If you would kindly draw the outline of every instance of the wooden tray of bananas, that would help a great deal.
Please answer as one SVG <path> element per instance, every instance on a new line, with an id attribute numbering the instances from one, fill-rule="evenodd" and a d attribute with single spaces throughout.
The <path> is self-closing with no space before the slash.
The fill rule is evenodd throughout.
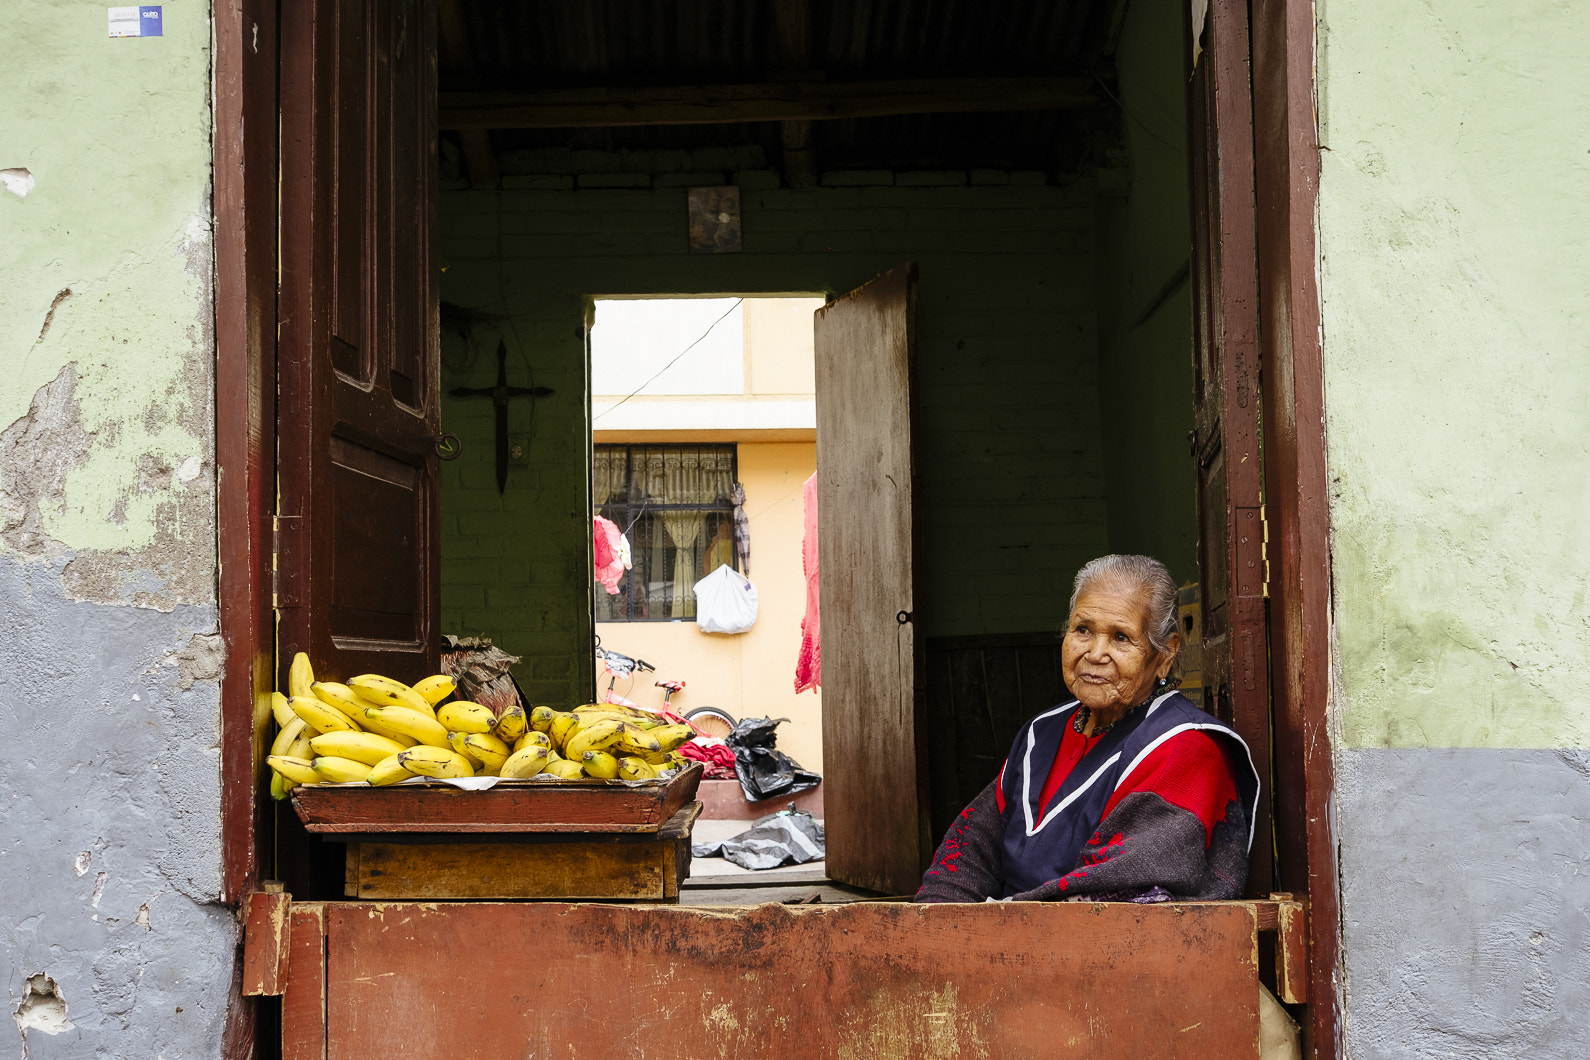
<path id="1" fill-rule="evenodd" d="M 507 702 L 495 708 L 455 698 L 455 679 L 438 673 L 411 686 L 376 673 L 349 678 L 347 682 L 317 681 L 308 656 L 298 652 L 289 669 L 289 695 L 273 692 L 270 705 L 279 728 L 266 761 L 272 769 L 271 792 L 276 799 L 290 799 L 309 832 L 342 836 L 387 833 L 654 833 L 695 796 L 703 768 L 677 751 L 697 733 L 689 724 L 667 724 L 657 714 L 611 704 L 583 704 L 568 712 Z"/>
<path id="2" fill-rule="evenodd" d="M 292 804 L 309 832 L 330 836 L 400 833 L 444 834 L 539 833 L 655 833 L 695 797 L 703 770 L 700 763 L 693 763 L 671 777 L 640 781 L 593 779 L 501 779 L 487 791 L 467 791 L 442 783 L 406 784 L 384 787 L 350 785 L 306 784 L 292 789 Z"/>

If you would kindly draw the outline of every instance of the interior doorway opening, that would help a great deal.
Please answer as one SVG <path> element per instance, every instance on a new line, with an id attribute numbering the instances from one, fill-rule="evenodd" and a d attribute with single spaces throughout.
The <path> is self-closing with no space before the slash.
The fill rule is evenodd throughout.
<path id="1" fill-rule="evenodd" d="M 920 792 L 932 837 L 997 770 L 1016 725 L 1064 695 L 1051 649 L 1076 567 L 1104 551 L 1144 552 L 1164 558 L 1179 581 L 1197 580 L 1196 477 L 1187 453 L 1193 350 L 1184 77 L 1188 52 L 1180 7 L 1162 0 L 1124 5 L 1108 25 L 1088 25 L 1066 54 L 1095 56 L 1103 91 L 1091 103 L 986 117 L 895 115 L 816 122 L 816 174 L 799 175 L 800 150 L 781 155 L 764 120 L 642 127 L 448 128 L 437 142 L 436 222 L 426 246 L 440 265 L 440 368 L 434 415 L 463 452 L 439 467 L 435 535 L 424 540 L 439 598 L 434 632 L 486 633 L 522 659 L 515 673 L 531 702 L 581 703 L 594 689 L 590 471 L 594 418 L 589 291 L 629 300 L 668 291 L 842 294 L 908 260 L 920 263 L 921 596 L 911 614 L 925 645 L 933 736 Z M 689 188 L 738 188 L 744 232 L 737 244 L 700 253 L 690 243 Z M 467 26 L 443 24 L 442 91 L 451 89 L 447 34 L 462 29 L 479 40 L 494 14 L 483 4 Z M 478 395 L 497 382 L 532 392 L 500 411 Z M 353 276 L 358 241 L 334 244 Z M 358 205 L 360 188 L 337 185 L 336 203 Z M 551 67 L 584 61 L 573 44 Z"/>
<path id="2" fill-rule="evenodd" d="M 779 747 L 806 767 L 822 771 L 821 692 L 794 690 L 807 592 L 802 553 L 806 528 L 803 486 L 816 472 L 816 420 L 812 317 L 825 297 L 752 295 L 687 298 L 595 298 L 590 332 L 592 513 L 601 536 L 605 519 L 622 538 L 619 564 L 599 572 L 593 587 L 593 629 L 601 647 L 652 663 L 656 670 L 611 678 L 596 661 L 598 699 L 609 689 L 647 707 L 663 705 L 662 681 L 685 681 L 670 703 L 680 714 L 709 705 L 736 717 L 788 718 L 779 729 Z M 741 633 L 719 632 L 748 620 L 748 609 L 703 611 L 694 586 L 711 575 L 731 586 L 749 582 L 755 602 L 755 622 Z"/>

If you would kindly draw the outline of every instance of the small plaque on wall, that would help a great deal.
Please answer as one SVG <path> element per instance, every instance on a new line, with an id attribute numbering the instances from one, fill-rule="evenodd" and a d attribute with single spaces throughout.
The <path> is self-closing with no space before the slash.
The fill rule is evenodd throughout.
<path id="1" fill-rule="evenodd" d="M 741 234 L 740 189 L 736 186 L 696 187 L 688 189 L 689 247 L 692 254 L 738 252 L 742 249 Z"/>

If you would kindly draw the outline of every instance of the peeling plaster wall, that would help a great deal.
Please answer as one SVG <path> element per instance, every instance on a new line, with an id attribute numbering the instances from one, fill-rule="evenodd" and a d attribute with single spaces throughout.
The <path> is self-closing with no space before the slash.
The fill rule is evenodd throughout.
<path id="1" fill-rule="evenodd" d="M 0 560 L 0 748 L 0 976 L 12 1020 L 0 1022 L 0 1053 L 34 1057 L 217 1056 L 234 963 L 236 928 L 231 911 L 220 906 L 218 722 L 220 653 L 216 596 L 208 8 L 201 5 L 166 5 L 163 38 L 108 39 L 105 8 L 52 0 L 15 0 L 0 42 L 6 101 L 0 109 Z"/>
<path id="2" fill-rule="evenodd" d="M 1324 0 L 1317 7 L 1322 168 L 1318 217 L 1332 538 L 1338 793 L 1348 1053 L 1353 1057 L 1590 1056 L 1590 967 L 1584 962 L 1590 729 L 1590 373 L 1590 114 L 1590 6 L 1559 0 L 1420 5 Z"/>

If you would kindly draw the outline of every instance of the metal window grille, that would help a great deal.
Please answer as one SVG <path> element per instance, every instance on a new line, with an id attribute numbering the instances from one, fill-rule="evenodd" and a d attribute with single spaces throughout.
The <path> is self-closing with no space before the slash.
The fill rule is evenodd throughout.
<path id="1" fill-rule="evenodd" d="M 614 522 L 629 538 L 633 566 L 618 583 L 618 595 L 609 595 L 601 585 L 595 589 L 595 620 L 600 621 L 665 621 L 695 619 L 694 583 L 722 563 L 738 569 L 733 539 L 732 489 L 737 479 L 737 453 L 734 445 L 597 445 L 593 446 L 592 487 L 595 513 Z"/>

